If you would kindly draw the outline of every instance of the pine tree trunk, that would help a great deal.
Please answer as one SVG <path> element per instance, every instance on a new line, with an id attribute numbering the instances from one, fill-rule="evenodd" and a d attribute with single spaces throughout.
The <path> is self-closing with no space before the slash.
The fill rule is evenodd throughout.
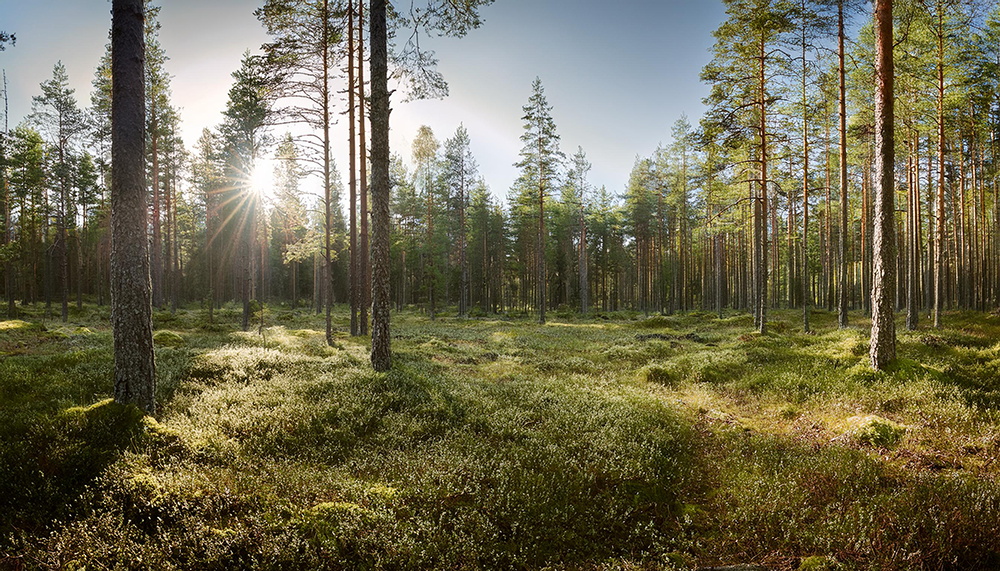
<path id="1" fill-rule="evenodd" d="M 114 78 L 112 108 L 112 320 L 114 341 L 115 401 L 125 404 L 134 403 L 151 415 L 155 410 L 155 365 L 152 336 L 150 266 L 146 229 L 146 197 L 144 156 L 145 136 L 145 90 L 143 74 L 144 48 L 144 16 L 142 0 L 113 0 L 112 51 L 112 65 Z"/>
<path id="2" fill-rule="evenodd" d="M 578 263 L 579 267 L 579 279 L 581 310 L 582 315 L 587 315 L 589 303 L 589 282 L 588 277 L 587 240 L 583 202 L 583 198 L 581 195 L 580 216 L 580 232 L 579 259 Z M 659 264 L 662 270 L 662 257 Z"/>
<path id="3" fill-rule="evenodd" d="M 907 172 L 909 180 L 907 187 L 907 216 L 906 227 L 907 231 L 908 267 L 907 292 L 907 311 L 906 324 L 908 330 L 913 331 L 917 329 L 919 318 L 918 292 L 919 274 L 919 244 L 917 236 L 917 230 L 919 223 L 916 204 L 919 196 L 919 185 L 916 167 L 919 163 L 919 154 L 914 144 L 910 143 Z"/>
<path id="4" fill-rule="evenodd" d="M 467 311 L 467 301 L 469 297 L 469 271 L 467 259 L 466 242 L 466 219 L 465 198 L 466 194 L 465 183 L 464 162 L 465 158 L 464 153 L 462 157 L 463 165 L 463 169 L 460 187 L 459 204 L 459 247 L 460 281 L 459 304 L 459 315 L 465 318 Z"/>
<path id="5" fill-rule="evenodd" d="M 536 246 L 536 252 L 538 268 L 537 301 L 539 312 L 539 323 L 544 324 L 546 320 L 545 316 L 547 303 L 545 244 L 544 191 L 544 185 L 541 179 L 543 175 L 542 155 L 541 128 L 539 134 L 539 215 L 538 240 Z"/>
<path id="6" fill-rule="evenodd" d="M 349 287 L 350 335 L 359 336 L 358 308 L 360 280 L 358 274 L 359 269 L 358 250 L 357 243 L 358 239 L 357 216 L 357 119 L 355 95 L 357 86 L 355 75 L 355 57 L 356 51 L 354 35 L 355 26 L 354 21 L 354 5 L 352 0 L 348 13 L 348 88 L 349 142 L 349 200 L 348 204 L 349 212 Z"/>
<path id="7" fill-rule="evenodd" d="M 7 319 L 13 319 L 17 318 L 17 310 L 15 301 L 13 267 L 9 260 L 4 264 L 5 286 L 5 293 L 7 300 Z M 10 242 L 11 234 L 11 227 L 10 202 L 7 173 L 5 168 L 2 175 L 3 193 L 3 205 L 2 209 L 4 218 L 4 225 L 2 246 L 6 246 Z M 0 160 L 5 160 L 7 157 L 0 157 Z"/>
<path id="8" fill-rule="evenodd" d="M 334 41 L 329 34 L 329 25 L 330 13 L 328 0 L 323 0 L 322 11 L 323 28 L 322 41 L 323 52 L 322 77 L 323 148 L 324 184 L 324 205 L 325 209 L 324 226 L 325 255 L 323 261 L 323 268 L 320 285 L 322 293 L 322 303 L 325 307 L 326 340 L 329 346 L 333 346 L 332 307 L 333 290 L 332 261 L 332 241 L 333 211 L 331 181 L 332 160 L 330 150 L 330 90 L 329 86 L 330 74 L 329 48 Z"/>
<path id="9" fill-rule="evenodd" d="M 801 287 L 803 315 L 803 331 L 808 333 L 810 329 L 810 290 L 808 266 L 809 193 L 809 137 L 808 122 L 807 73 L 806 52 L 807 40 L 805 30 L 803 26 L 802 45 L 802 58 L 803 62 L 802 79 L 803 114 L 803 200 L 802 256 Z M 805 12 L 805 0 L 802 0 L 802 7 Z"/>
<path id="10" fill-rule="evenodd" d="M 945 152 L 944 98 L 943 23 L 943 11 L 942 2 L 938 0 L 937 6 L 938 14 L 938 28 L 937 32 L 938 50 L 938 143 L 938 185 L 936 239 L 937 246 L 934 264 L 935 274 L 934 315 L 934 328 L 941 328 L 941 313 L 945 300 L 945 278 L 943 269 L 944 252 L 947 247 L 944 241 Z"/>
<path id="11" fill-rule="evenodd" d="M 848 324 L 848 258 L 847 254 L 848 220 L 847 156 L 845 58 L 844 0 L 838 0 L 838 51 L 839 95 L 840 151 L 839 177 L 841 209 L 839 244 L 840 248 L 839 305 L 838 324 L 841 329 L 846 328 Z"/>
<path id="12" fill-rule="evenodd" d="M 173 256 L 171 264 L 171 273 L 172 279 L 171 292 L 172 296 L 171 305 L 171 312 L 176 314 L 179 302 L 182 279 L 182 272 L 177 234 L 178 225 L 177 216 L 177 177 L 173 177 L 172 192 L 172 200 L 171 223 L 173 235 L 172 243 L 173 247 Z"/>
<path id="13" fill-rule="evenodd" d="M 386 0 L 371 0 L 370 11 L 371 74 L 372 172 L 373 227 L 372 232 L 373 307 L 372 312 L 372 345 L 371 362 L 375 371 L 388 371 L 391 367 L 390 336 L 390 283 L 390 229 L 389 126 L 390 106 L 387 82 L 388 68 Z"/>
<path id="14" fill-rule="evenodd" d="M 360 269 L 359 311 L 360 335 L 366 337 L 369 333 L 369 320 L 368 315 L 371 293 L 371 280 L 369 244 L 369 218 L 366 140 L 366 127 L 364 63 L 364 37 L 363 33 L 364 13 L 364 0 L 359 0 L 358 31 L 358 91 L 359 103 L 360 187 L 360 251 L 359 255 Z"/>
<path id="15" fill-rule="evenodd" d="M 152 240 L 151 265 L 152 275 L 152 303 L 155 308 L 161 307 L 163 302 L 162 281 L 162 254 L 161 249 L 162 245 L 160 211 L 158 131 L 157 111 L 155 97 L 151 102 L 151 126 L 152 160 L 152 229 L 153 233 Z"/>
<path id="16" fill-rule="evenodd" d="M 761 185 L 760 209 L 761 213 L 760 252 L 760 259 L 759 270 L 760 274 L 759 297 L 759 319 L 758 330 L 761 335 L 765 335 L 767 331 L 767 316 L 768 284 L 767 219 L 769 210 L 768 203 L 768 174 L 766 106 L 766 79 L 765 68 L 766 48 L 763 37 L 760 42 L 759 60 L 760 134 L 760 163 Z"/>
<path id="17" fill-rule="evenodd" d="M 876 141 L 874 194 L 873 274 L 872 295 L 872 323 L 870 353 L 872 367 L 878 370 L 885 370 L 896 358 L 895 305 L 896 281 L 895 198 L 894 131 L 894 102 L 893 33 L 892 0 L 877 0 L 875 9 L 876 29 L 876 71 L 878 86 L 875 105 L 875 133 Z"/>
<path id="18" fill-rule="evenodd" d="M 172 207 L 171 180 L 174 174 L 170 172 L 171 176 L 165 181 L 164 198 L 164 205 L 166 220 L 166 230 L 164 240 L 164 247 L 166 256 L 163 262 L 163 272 L 165 287 L 165 294 L 172 298 L 173 292 L 173 261 L 172 224 Z M 171 166 L 169 162 L 171 158 L 168 154 L 166 158 L 168 162 L 167 168 L 168 172 Z"/>
<path id="19" fill-rule="evenodd" d="M 69 189 L 68 174 L 64 172 L 60 175 L 61 190 L 57 226 L 58 237 L 59 275 L 60 283 L 61 317 L 63 322 L 68 322 L 68 278 L 69 274 L 68 269 L 67 225 L 69 196 Z M 59 159 L 61 167 L 66 168 L 64 144 L 60 136 Z"/>

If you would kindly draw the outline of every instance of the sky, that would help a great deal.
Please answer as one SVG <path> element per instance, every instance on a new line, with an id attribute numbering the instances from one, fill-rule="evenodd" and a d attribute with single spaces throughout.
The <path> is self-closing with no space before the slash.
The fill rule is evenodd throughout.
<path id="1" fill-rule="evenodd" d="M 447 99 L 404 103 L 397 96 L 392 102 L 390 149 L 409 160 L 411 143 L 419 125 L 429 125 L 443 144 L 461 123 L 468 129 L 481 174 L 496 196 L 504 199 L 516 176 L 522 113 L 536 75 L 543 82 L 564 151 L 569 157 L 582 145 L 592 165 L 590 184 L 621 193 L 637 155 L 649 156 L 660 143 L 669 144 L 672 124 L 685 113 L 696 124 L 708 89 L 699 79 L 700 70 L 711 59 L 712 33 L 726 16 L 719 0 L 498 0 L 483 10 L 484 26 L 463 38 L 424 38 L 421 45 L 436 50 L 440 69 L 451 88 Z M 162 0 L 160 41 L 170 59 L 165 67 L 172 78 L 173 101 L 181 110 L 183 138 L 190 149 L 204 128 L 219 125 L 232 79 L 244 50 L 256 51 L 269 38 L 252 13 L 264 0 Z M 40 93 L 39 84 L 51 77 L 53 64 L 63 61 L 81 106 L 89 105 L 92 78 L 109 36 L 111 0 L 0 0 L 0 30 L 17 33 L 17 44 L 0 53 L 0 66 L 7 74 L 11 127 L 31 112 L 31 97 Z M 332 128 L 338 136 L 333 150 L 342 173 L 347 165 L 346 119 Z"/>

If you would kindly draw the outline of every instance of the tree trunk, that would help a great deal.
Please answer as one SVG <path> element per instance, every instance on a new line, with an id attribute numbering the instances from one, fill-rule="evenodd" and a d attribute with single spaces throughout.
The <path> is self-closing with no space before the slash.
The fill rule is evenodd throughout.
<path id="1" fill-rule="evenodd" d="M 112 51 L 112 65 L 114 78 L 112 108 L 112 320 L 114 341 L 115 401 L 125 404 L 134 403 L 151 415 L 155 410 L 155 364 L 152 335 L 150 267 L 146 229 L 147 225 L 144 154 L 145 138 L 145 90 L 143 74 L 144 50 L 144 16 L 142 0 L 113 0 Z"/>
<path id="2" fill-rule="evenodd" d="M 873 259 L 872 302 L 872 324 L 870 350 L 871 365 L 878 370 L 885 370 L 896 358 L 895 306 L 896 281 L 895 198 L 894 131 L 894 104 L 893 33 L 892 0 L 877 0 L 875 9 L 876 31 L 876 71 L 878 86 L 875 105 L 875 138 L 876 152 L 875 157 Z"/>
<path id="3" fill-rule="evenodd" d="M 467 311 L 467 302 L 469 295 L 469 272 L 466 247 L 466 216 L 465 199 L 466 193 L 465 182 L 466 178 L 465 173 L 465 155 L 463 151 L 462 158 L 462 173 L 459 191 L 459 256 L 460 272 L 459 315 L 465 318 Z"/>
<path id="4" fill-rule="evenodd" d="M 68 269 L 67 222 L 69 203 L 69 189 L 68 174 L 64 171 L 60 177 L 61 190 L 58 217 L 58 246 L 61 311 L 61 318 L 63 322 L 68 321 L 68 280 L 69 274 Z M 63 138 L 61 135 L 59 149 L 60 165 L 63 169 L 67 168 L 65 162 L 65 152 Z"/>
<path id="5" fill-rule="evenodd" d="M 802 257 L 801 275 L 803 319 L 803 331 L 808 333 L 810 329 L 810 290 L 808 266 L 809 193 L 809 139 L 808 122 L 807 73 L 806 50 L 807 42 L 805 25 L 803 26 L 802 43 L 802 59 L 803 63 L 802 74 L 803 120 L 803 200 Z M 805 12 L 805 0 L 802 0 L 802 7 Z"/>
<path id="6" fill-rule="evenodd" d="M 349 126 L 349 200 L 348 204 L 349 212 L 349 288 L 350 332 L 352 336 L 359 336 L 358 310 L 359 290 L 360 282 L 358 274 L 359 266 L 357 243 L 358 236 L 357 219 L 357 144 L 356 132 L 357 122 L 355 92 L 356 88 L 355 71 L 355 56 L 356 50 L 354 36 L 354 5 L 352 0 L 349 9 L 348 16 L 348 104 Z"/>
<path id="7" fill-rule="evenodd" d="M 760 208 L 761 216 L 759 277 L 760 281 L 758 295 L 759 311 L 759 332 L 762 336 L 767 333 L 768 266 L 767 239 L 768 195 L 767 184 L 768 180 L 767 171 L 767 164 L 766 85 L 765 63 L 766 53 L 766 47 L 763 38 L 761 38 L 759 55 L 760 123 L 760 161 L 761 187 Z"/>
<path id="8" fill-rule="evenodd" d="M 840 152 L 839 177 L 841 209 L 839 245 L 840 251 L 839 300 L 838 325 L 842 329 L 848 327 L 848 264 L 847 249 L 848 203 L 847 170 L 846 93 L 845 64 L 845 35 L 843 7 L 844 0 L 838 0 L 838 54 L 839 94 Z"/>
<path id="9" fill-rule="evenodd" d="M 907 234 L 908 264 L 907 287 L 907 308 L 906 325 L 908 330 L 913 331 L 917 329 L 919 318 L 918 291 L 919 275 L 919 262 L 920 258 L 918 237 L 919 219 L 917 205 L 919 198 L 919 179 L 917 169 L 919 162 L 919 151 L 912 141 L 909 149 L 909 164 L 907 170 L 909 182 L 907 186 L 907 220 L 906 224 Z M 919 141 L 918 136 L 914 136 L 913 141 Z"/>
<path id="10" fill-rule="evenodd" d="M 363 33 L 364 13 L 364 0 L 359 0 L 358 29 L 358 55 L 359 141 L 360 151 L 359 155 L 360 165 L 360 251 L 359 255 L 360 271 L 359 309 L 360 335 L 366 337 L 369 333 L 369 320 L 368 315 L 371 293 L 371 280 L 369 242 L 369 218 L 366 141 L 366 127 L 364 63 L 364 37 Z"/>
<path id="11" fill-rule="evenodd" d="M 371 0 L 370 9 L 371 74 L 372 174 L 373 225 L 372 229 L 373 247 L 372 266 L 373 276 L 372 341 L 371 362 L 374 370 L 379 372 L 388 371 L 391 367 L 390 336 L 390 283 L 390 229 L 389 126 L 390 108 L 387 82 L 388 70 L 386 0 Z"/>
<path id="12" fill-rule="evenodd" d="M 154 307 L 160 308 L 163 302 L 162 259 L 162 245 L 160 211 L 158 132 L 156 101 L 154 96 L 151 101 L 151 120 L 152 166 L 151 176 L 152 180 L 152 250 L 151 254 L 152 286 L 152 303 Z"/>
<path id="13" fill-rule="evenodd" d="M 546 274 L 545 241 L 544 197 L 544 184 L 541 178 L 543 176 L 542 153 L 542 140 L 541 127 L 540 125 L 539 140 L 539 214 L 538 241 L 536 247 L 538 274 L 537 278 L 538 280 L 537 288 L 539 315 L 539 323 L 544 324 L 546 320 L 547 293 Z"/>
<path id="14" fill-rule="evenodd" d="M 938 52 L 938 143 L 938 183 L 936 237 L 937 248 L 935 252 L 934 271 L 934 312 L 933 319 L 935 328 L 941 328 L 941 313 L 944 303 L 945 287 L 943 267 L 944 252 L 947 246 L 944 241 L 944 204 L 945 182 L 945 156 L 944 152 L 945 142 L 944 107 L 943 16 L 943 9 L 940 0 L 937 6 L 939 23 L 937 32 Z"/>
<path id="15" fill-rule="evenodd" d="M 585 215 L 582 192 L 581 193 L 580 216 L 580 224 L 579 267 L 579 279 L 581 310 L 581 315 L 587 315 L 589 303 L 589 282 L 588 277 L 587 240 L 586 232 Z M 660 267 L 662 271 L 662 237 L 661 240 L 661 249 Z M 661 224 L 661 238 L 662 236 L 662 222 Z M 661 277 L 661 288 L 662 290 L 662 275 Z"/>
<path id="16" fill-rule="evenodd" d="M 323 0 L 322 12 L 323 26 L 322 42 L 323 46 L 322 91 L 323 134 L 324 198 L 325 215 L 324 222 L 324 249 L 323 270 L 320 284 L 323 293 L 322 302 L 325 306 L 325 314 L 326 340 L 329 346 L 333 346 L 332 309 L 332 297 L 333 292 L 331 236 L 333 221 L 332 211 L 331 180 L 330 127 L 330 96 L 329 85 L 330 73 L 329 50 L 332 40 L 329 35 L 329 5 L 328 0 Z"/>

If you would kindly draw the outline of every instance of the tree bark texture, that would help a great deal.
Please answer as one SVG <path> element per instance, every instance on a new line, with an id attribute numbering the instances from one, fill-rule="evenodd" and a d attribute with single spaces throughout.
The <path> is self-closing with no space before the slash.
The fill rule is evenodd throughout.
<path id="1" fill-rule="evenodd" d="M 875 10 L 876 36 L 876 72 L 878 87 L 875 104 L 875 179 L 873 187 L 874 196 L 873 269 L 872 292 L 872 322 L 870 356 L 873 368 L 883 370 L 896 359 L 895 305 L 896 281 L 895 193 L 894 134 L 894 93 L 892 0 L 877 0 Z"/>
<path id="2" fill-rule="evenodd" d="M 390 334 L 390 242 L 391 221 L 389 209 L 390 197 L 389 158 L 389 124 L 390 110 L 387 80 L 388 68 L 386 0 L 372 0 L 370 5 L 371 83 L 371 116 L 372 138 L 371 150 L 372 166 L 372 270 L 373 274 L 372 341 L 371 363 L 375 371 L 381 372 L 388 371 L 391 367 Z"/>
<path id="3" fill-rule="evenodd" d="M 137 405 L 148 413 L 155 412 L 155 364 L 152 337 L 150 263 L 148 248 L 144 151 L 145 140 L 144 31 L 144 13 L 143 0 L 113 0 L 112 67 L 114 75 L 112 113 L 112 241 L 111 263 L 112 319 L 114 343 L 114 393 L 116 402 Z"/>

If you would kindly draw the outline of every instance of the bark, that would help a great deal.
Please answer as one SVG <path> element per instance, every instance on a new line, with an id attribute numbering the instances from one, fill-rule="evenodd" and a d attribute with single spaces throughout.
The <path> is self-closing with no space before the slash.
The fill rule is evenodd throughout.
<path id="1" fill-rule="evenodd" d="M 802 81 L 803 115 L 803 201 L 802 256 L 801 281 L 802 290 L 803 330 L 808 333 L 810 329 L 810 290 L 808 266 L 809 193 L 809 139 L 808 120 L 807 75 L 806 52 L 807 40 L 804 25 L 802 37 L 802 56 L 803 66 Z M 803 13 L 805 10 L 805 0 L 802 3 Z"/>
<path id="2" fill-rule="evenodd" d="M 544 176 L 542 162 L 542 136 L 540 131 L 539 136 L 539 214 L 538 241 L 536 245 L 537 266 L 538 274 L 537 290 L 539 314 L 539 323 L 544 324 L 546 320 L 545 316 L 547 303 L 545 244 L 545 229 L 544 206 L 545 197 L 544 184 L 541 178 Z"/>
<path id="3" fill-rule="evenodd" d="M 328 0 L 323 0 L 322 12 L 323 26 L 322 42 L 323 46 L 322 81 L 323 148 L 324 158 L 324 206 L 325 210 L 324 227 L 324 247 L 323 271 L 320 283 L 323 292 L 322 301 L 325 306 L 325 334 L 328 345 L 333 346 L 332 311 L 333 280 L 332 275 L 332 251 L 331 236 L 333 221 L 332 211 L 330 133 L 329 48 L 332 41 L 330 37 L 330 27 L 326 24 L 329 20 L 329 5 Z"/>
<path id="4" fill-rule="evenodd" d="M 906 323 L 907 329 L 912 331 L 917 329 L 919 318 L 918 294 L 919 268 L 919 246 L 917 230 L 919 226 L 919 220 L 916 203 L 919 196 L 918 178 L 916 169 L 919 162 L 919 154 L 915 145 L 911 143 L 909 157 L 908 173 L 907 218 L 906 226 L 907 232 L 908 267 L 907 284 L 907 310 Z"/>
<path id="5" fill-rule="evenodd" d="M 69 186 L 68 175 L 64 170 L 60 177 L 61 190 L 57 226 L 58 237 L 57 242 L 57 247 L 59 266 L 60 293 L 61 303 L 61 318 L 64 323 L 68 321 L 68 273 L 67 223 Z M 60 135 L 59 158 L 60 166 L 66 170 L 64 137 Z"/>
<path id="6" fill-rule="evenodd" d="M 844 5 L 844 0 L 838 0 L 838 50 L 839 98 L 840 150 L 839 178 L 841 207 L 839 244 L 840 252 L 839 299 L 838 324 L 841 329 L 848 327 L 848 279 L 847 235 L 848 215 L 847 163 L 846 94 L 845 53 Z"/>
<path id="7" fill-rule="evenodd" d="M 938 189 L 937 202 L 936 245 L 934 267 L 934 309 L 933 320 L 935 328 L 941 328 L 941 313 L 944 303 L 945 287 L 943 267 L 944 250 L 947 246 L 944 241 L 945 154 L 944 96 L 943 29 L 943 9 L 939 0 L 938 5 L 938 19 L 939 23 L 937 32 L 938 52 L 938 143 Z"/>
<path id="8" fill-rule="evenodd" d="M 760 45 L 759 61 L 760 117 L 760 161 L 761 187 L 760 208 L 761 214 L 759 280 L 758 300 L 759 306 L 759 331 L 761 335 L 767 334 L 767 300 L 768 268 L 767 237 L 768 196 L 767 149 L 766 100 L 765 47 L 762 37 Z"/>
<path id="9" fill-rule="evenodd" d="M 163 303 L 163 272 L 160 201 L 159 176 L 158 128 L 156 100 L 154 96 L 151 101 L 151 120 L 150 127 L 151 131 L 152 157 L 152 242 L 151 262 L 153 306 L 157 308 L 161 307 Z"/>
<path id="10" fill-rule="evenodd" d="M 150 265 L 146 229 L 147 220 L 144 154 L 145 138 L 145 90 L 143 74 L 144 52 L 144 16 L 142 0 L 113 0 L 112 49 L 113 86 L 112 119 L 112 248 L 111 260 L 112 320 L 114 342 L 114 396 L 118 403 L 135 404 L 150 414 L 155 413 L 155 364 L 152 338 Z"/>
<path id="11" fill-rule="evenodd" d="M 364 47 L 363 25 L 364 21 L 364 2 L 359 0 L 358 31 L 358 69 L 359 103 L 360 187 L 360 213 L 361 217 L 360 240 L 360 275 L 361 285 L 359 293 L 360 320 L 360 335 L 366 337 L 369 333 L 369 324 L 368 313 L 371 300 L 371 282 L 369 232 L 369 214 L 367 169 L 365 109 Z"/>
<path id="12" fill-rule="evenodd" d="M 435 296 L 437 281 L 435 262 L 434 231 L 433 194 L 433 184 L 430 179 L 425 173 L 425 191 L 427 195 L 427 252 L 426 256 L 427 260 L 425 269 L 428 288 L 428 304 L 429 316 L 432 321 L 436 318 L 435 308 L 436 300 Z"/>
<path id="13" fill-rule="evenodd" d="M 8 182 L 7 169 L 3 168 L 2 176 L 3 191 L 2 195 L 3 201 L 2 211 L 4 219 L 4 231 L 1 245 L 5 246 L 10 243 L 12 231 L 10 208 L 10 200 Z M 5 284 L 4 291 L 7 298 L 7 319 L 16 319 L 17 313 L 14 291 L 14 282 L 12 265 L 8 259 L 5 264 L 4 274 L 5 278 Z M 6 75 L 4 71 L 3 76 L 4 106 L 5 126 L 4 130 L 5 135 L 10 133 L 7 122 L 9 113 Z M 6 157 L 0 156 L 0 161 L 6 162 Z"/>
<path id="14" fill-rule="evenodd" d="M 390 336 L 390 227 L 389 128 L 390 106 L 387 82 L 388 70 L 386 0 L 371 0 L 370 11 L 371 74 L 372 174 L 372 263 L 373 277 L 372 342 L 371 362 L 375 371 L 381 372 L 388 371 L 391 367 Z"/>
<path id="15" fill-rule="evenodd" d="M 465 167 L 465 155 L 463 151 L 462 158 L 462 165 L 459 189 L 459 254 L 460 274 L 459 315 L 465 318 L 467 310 L 467 302 L 469 294 L 469 271 L 467 258 L 466 239 L 466 216 L 465 199 L 466 193 L 465 182 L 466 178 Z"/>
<path id="16" fill-rule="evenodd" d="M 354 6 L 352 1 L 349 11 L 348 42 L 348 93 L 349 137 L 349 212 L 349 276 L 350 332 L 352 336 L 359 336 L 358 309 L 360 279 L 358 275 L 359 264 L 357 246 L 358 233 L 357 224 L 357 181 L 356 128 L 357 124 L 356 113 L 355 91 L 356 87 L 355 74 Z"/>
<path id="17" fill-rule="evenodd" d="M 872 367 L 878 370 L 885 370 L 896 358 L 895 306 L 896 278 L 896 266 L 894 156 L 893 31 L 892 0 L 877 0 L 875 9 L 876 29 L 876 71 L 878 86 L 875 105 L 875 134 L 876 142 L 874 196 L 873 268 L 872 299 L 872 323 L 870 353 Z"/>
<path id="18" fill-rule="evenodd" d="M 589 290 L 588 269 L 587 250 L 586 246 L 587 240 L 583 201 L 583 198 L 581 194 L 580 215 L 580 226 L 579 265 L 579 283 L 580 291 L 581 313 L 587 316 L 589 303 Z M 661 244 L 660 249 L 661 255 L 659 264 L 662 272 L 662 220 L 661 223 Z M 662 291 L 662 275 L 660 281 Z"/>

